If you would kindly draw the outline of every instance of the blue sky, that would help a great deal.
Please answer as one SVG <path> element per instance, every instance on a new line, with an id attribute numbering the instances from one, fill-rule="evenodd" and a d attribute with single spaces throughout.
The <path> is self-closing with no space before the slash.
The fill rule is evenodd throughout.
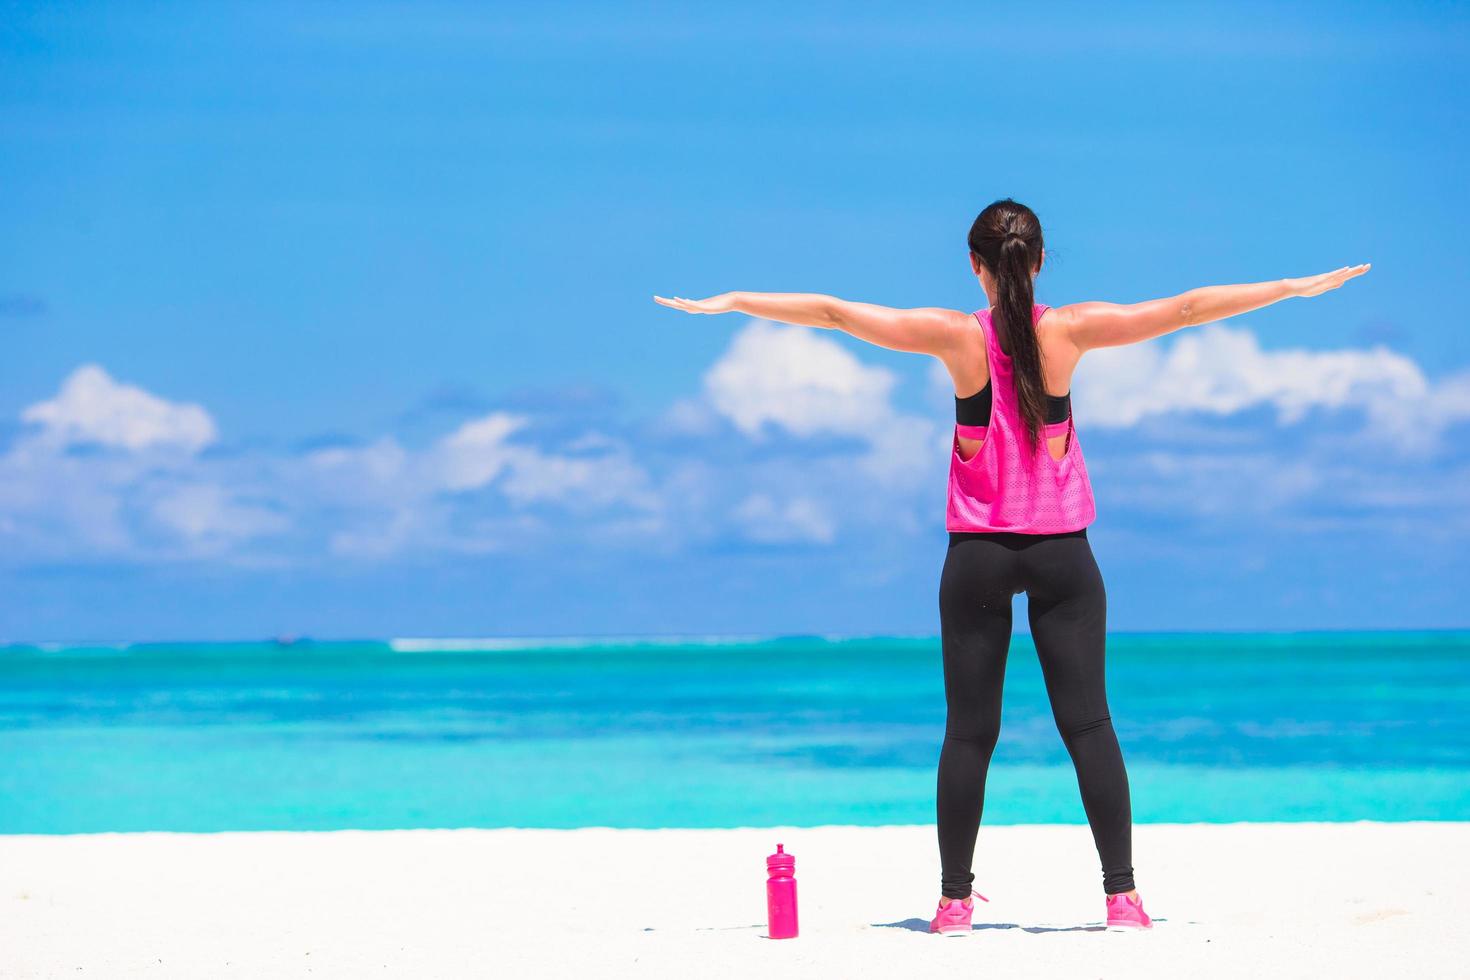
<path id="1" fill-rule="evenodd" d="M 1371 260 L 1373 272 L 1323 299 L 1297 300 L 1090 364 L 1075 384 L 1079 430 L 1100 502 L 1093 536 L 1117 629 L 1465 627 L 1470 561 L 1470 344 L 1464 328 L 1470 15 L 1462 4 L 1197 8 L 845 5 L 4 5 L 0 46 L 0 640 L 647 632 L 933 632 L 936 628 L 949 396 L 925 359 L 739 317 L 691 318 L 652 305 L 650 294 L 803 289 L 893 305 L 981 306 L 962 243 L 975 212 L 1001 195 L 1027 201 L 1044 220 L 1051 257 L 1037 288 L 1042 302 L 1138 301 L 1204 284 L 1278 278 Z"/>

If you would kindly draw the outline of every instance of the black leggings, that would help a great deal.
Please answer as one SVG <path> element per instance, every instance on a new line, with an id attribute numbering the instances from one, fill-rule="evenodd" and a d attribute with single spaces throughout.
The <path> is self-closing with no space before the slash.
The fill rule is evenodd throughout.
<path id="1" fill-rule="evenodd" d="M 1102 864 L 1105 893 L 1114 894 L 1132 889 L 1130 799 L 1126 772 L 1106 701 L 1104 664 L 1106 604 L 1104 585 L 1084 531 L 1050 535 L 952 532 L 941 579 L 940 604 L 944 680 L 948 714 L 937 779 L 937 827 L 944 897 L 968 897 L 974 879 L 971 866 L 982 811 L 986 774 L 999 733 L 1005 665 L 1012 628 L 1012 597 L 1027 592 L 1029 619 L 1056 724 L 1076 770 L 1084 807 Z"/>

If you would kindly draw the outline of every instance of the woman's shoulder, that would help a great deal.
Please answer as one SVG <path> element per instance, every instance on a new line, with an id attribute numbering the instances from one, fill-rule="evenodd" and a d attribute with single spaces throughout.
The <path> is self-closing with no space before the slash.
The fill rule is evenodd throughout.
<path id="1" fill-rule="evenodd" d="M 1057 334 L 1069 336 L 1077 320 L 1079 313 L 1077 304 L 1070 304 L 1057 307 L 1047 306 L 1042 308 L 1036 322 L 1038 334 Z"/>

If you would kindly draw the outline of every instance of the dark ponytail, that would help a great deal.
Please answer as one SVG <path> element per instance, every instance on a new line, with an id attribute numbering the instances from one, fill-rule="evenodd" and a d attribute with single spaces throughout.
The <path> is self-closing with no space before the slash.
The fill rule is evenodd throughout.
<path id="1" fill-rule="evenodd" d="M 1043 241 L 1040 223 L 1031 209 L 1010 199 L 1004 199 L 987 206 L 975 220 L 968 237 L 969 249 L 994 277 L 996 292 L 993 319 L 1002 350 L 1011 358 L 1018 405 L 1032 451 L 1036 449 L 1045 416 L 1046 396 L 1042 371 L 1041 354 L 1033 320 L 1034 291 L 1032 274 L 1041 260 Z"/>

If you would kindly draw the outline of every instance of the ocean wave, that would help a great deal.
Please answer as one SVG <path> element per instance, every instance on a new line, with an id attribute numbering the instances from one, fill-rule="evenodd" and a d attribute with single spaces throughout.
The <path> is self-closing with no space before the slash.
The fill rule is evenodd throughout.
<path id="1" fill-rule="evenodd" d="M 437 652 L 484 652 L 544 649 L 582 649 L 637 646 L 724 646 L 766 643 L 781 639 L 776 636 L 758 634 L 742 635 L 695 634 L 687 635 L 664 635 L 550 636 L 459 638 L 393 638 L 386 641 L 393 652 L 406 653 Z"/>

